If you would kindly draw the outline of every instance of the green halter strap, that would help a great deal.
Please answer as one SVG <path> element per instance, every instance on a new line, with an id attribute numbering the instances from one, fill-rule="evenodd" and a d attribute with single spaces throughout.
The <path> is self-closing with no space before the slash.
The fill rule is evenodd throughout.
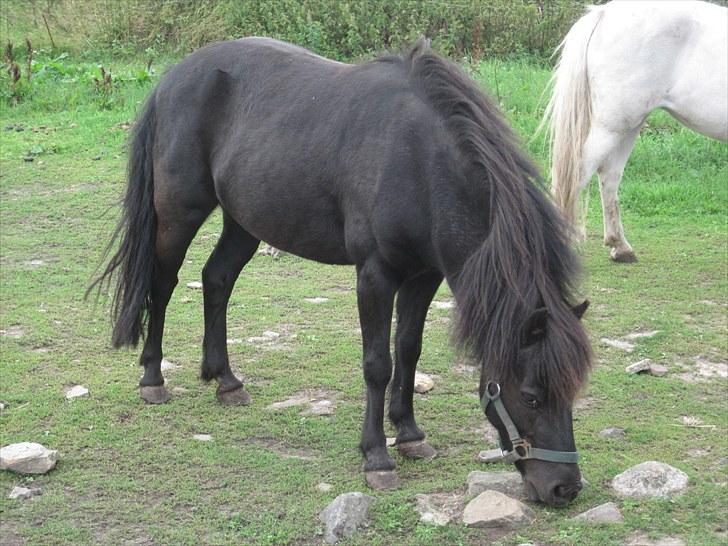
<path id="1" fill-rule="evenodd" d="M 513 463 L 519 460 L 534 459 L 560 463 L 568 463 L 575 464 L 578 460 L 578 452 L 556 451 L 532 447 L 528 441 L 520 436 L 518 430 L 509 415 L 500 397 L 501 388 L 497 382 L 489 381 L 486 385 L 484 394 L 481 399 L 481 406 L 485 414 L 489 403 L 493 404 L 497 413 L 506 429 L 512 446 L 511 451 L 506 451 L 500 443 L 504 461 Z M 495 392 L 490 392 L 492 387 Z"/>

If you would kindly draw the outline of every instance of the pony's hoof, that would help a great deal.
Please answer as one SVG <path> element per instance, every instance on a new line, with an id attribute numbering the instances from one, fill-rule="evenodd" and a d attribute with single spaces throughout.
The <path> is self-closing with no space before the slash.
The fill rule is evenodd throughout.
<path id="1" fill-rule="evenodd" d="M 365 472 L 365 479 L 367 484 L 371 489 L 378 490 L 395 490 L 400 488 L 401 484 L 396 472 L 392 470 L 388 470 L 384 471 L 369 471 Z"/>
<path id="2" fill-rule="evenodd" d="M 242 386 L 233 390 L 221 392 L 219 386 L 216 395 L 218 401 L 221 405 L 232 406 L 248 406 L 251 402 L 251 397 Z"/>
<path id="3" fill-rule="evenodd" d="M 407 442 L 395 444 L 400 455 L 406 458 L 413 459 L 432 460 L 438 454 L 428 443 L 423 440 L 416 441 Z"/>
<path id="4" fill-rule="evenodd" d="M 620 251 L 616 249 L 612 249 L 611 253 L 611 257 L 613 261 L 620 263 L 633 263 L 637 261 L 637 259 L 633 251 Z"/>
<path id="5" fill-rule="evenodd" d="M 158 386 L 144 386 L 140 387 L 140 396 L 147 404 L 162 404 L 168 402 L 172 397 L 164 385 Z"/>

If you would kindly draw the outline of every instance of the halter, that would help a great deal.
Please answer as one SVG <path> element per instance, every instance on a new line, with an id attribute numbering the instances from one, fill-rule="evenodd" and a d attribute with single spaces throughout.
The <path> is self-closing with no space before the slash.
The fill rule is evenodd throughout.
<path id="1" fill-rule="evenodd" d="M 499 437 L 499 441 L 504 461 L 514 463 L 519 460 L 534 459 L 560 463 L 577 463 L 579 454 L 575 451 L 571 452 L 549 450 L 532 447 L 528 441 L 520 436 L 518 430 L 509 415 L 500 397 L 501 390 L 499 383 L 492 381 L 488 381 L 481 399 L 481 406 L 485 414 L 489 403 L 493 404 L 499 417 L 506 429 L 512 446 L 510 451 L 505 450 Z M 491 387 L 495 388 L 495 392 L 491 394 Z"/>

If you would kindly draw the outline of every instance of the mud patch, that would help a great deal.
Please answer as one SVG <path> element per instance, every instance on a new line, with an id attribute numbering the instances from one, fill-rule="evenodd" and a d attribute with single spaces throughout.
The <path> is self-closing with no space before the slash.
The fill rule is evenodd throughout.
<path id="1" fill-rule="evenodd" d="M 337 396 L 334 392 L 321 389 L 299 391 L 288 398 L 288 399 L 268 405 L 265 410 L 274 411 L 295 407 L 302 407 L 301 415 L 330 415 L 334 413 L 336 405 L 333 399 Z"/>
<path id="2" fill-rule="evenodd" d="M 255 437 L 247 440 L 243 443 L 259 446 L 283 458 L 303 460 L 310 461 L 318 458 L 319 453 L 314 450 L 307 448 L 301 448 L 290 446 L 278 439 L 269 437 Z"/>
<path id="3" fill-rule="evenodd" d="M 13 325 L 4 329 L 0 329 L 0 336 L 7 337 L 15 339 L 21 339 L 25 334 L 25 330 L 21 326 L 17 325 Z"/>
<path id="4" fill-rule="evenodd" d="M 693 357 L 694 365 L 685 364 L 684 362 L 678 362 L 678 365 L 685 371 L 677 375 L 677 377 L 688 383 L 709 382 L 728 378 L 728 364 L 721 362 L 712 362 L 700 356 Z"/>

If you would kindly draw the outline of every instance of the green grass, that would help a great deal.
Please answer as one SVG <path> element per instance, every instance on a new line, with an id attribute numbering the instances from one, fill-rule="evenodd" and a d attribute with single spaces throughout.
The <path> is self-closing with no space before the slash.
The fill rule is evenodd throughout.
<path id="1" fill-rule="evenodd" d="M 0 471 L 0 531 L 4 541 L 34 544 L 319 544 L 317 513 L 341 492 L 364 489 L 357 446 L 364 404 L 353 269 L 324 266 L 289 256 L 276 261 L 258 256 L 244 270 L 230 301 L 228 337 L 244 339 L 272 329 L 283 334 L 285 349 L 267 350 L 248 343 L 230 345 L 232 363 L 247 383 L 254 402 L 247 408 L 222 408 L 215 403 L 214 388 L 198 381 L 202 324 L 202 294 L 184 286 L 197 278 L 222 226 L 217 213 L 204 225 L 190 249 L 168 311 L 164 355 L 183 368 L 167 373 L 169 386 L 186 388 L 165 406 L 146 407 L 137 396 L 137 351 L 112 351 L 109 345 L 108 299 L 87 303 L 82 296 L 117 220 L 117 203 L 124 189 L 126 122 L 130 122 L 153 82 L 120 78 L 110 104 L 100 103 L 87 79 L 41 78 L 18 107 L 0 106 L 0 328 L 21 327 L 23 337 L 0 336 L 0 444 L 35 440 L 61 452 L 57 470 L 33 480 L 44 494 L 22 503 L 5 499 L 12 487 L 32 479 Z M 665 115 L 656 115 L 638 141 L 621 189 L 625 230 L 641 261 L 629 266 L 612 264 L 602 243 L 598 192 L 592 187 L 589 239 L 582 249 L 586 273 L 583 292 L 593 302 L 586 319 L 598 361 L 585 394 L 590 405 L 576 412 L 575 432 L 589 486 L 574 504 L 561 510 L 537 506 L 535 524 L 497 540 L 496 544 L 618 545 L 633 531 L 679 536 L 689 545 L 721 545 L 726 515 L 727 410 L 725 381 L 688 384 L 676 377 L 695 356 L 726 363 L 726 215 L 728 168 L 725 146 L 688 132 Z M 477 379 L 452 370 L 459 358 L 449 345 L 450 312 L 433 308 L 428 320 L 420 369 L 439 376 L 434 392 L 416 399 L 417 418 L 442 456 L 427 464 L 397 459 L 403 489 L 377 495 L 370 525 L 347 544 L 485 544 L 486 532 L 453 524 L 441 529 L 419 524 L 414 507 L 415 494 L 461 489 L 483 443 L 483 418 L 477 402 Z M 540 117 L 539 100 L 549 72 L 524 61 L 496 61 L 473 68 L 474 75 L 499 101 L 537 160 L 546 165 L 542 138 L 531 138 Z M 672 500 L 619 500 L 607 487 L 612 477 L 632 465 L 653 458 L 687 471 L 692 483 L 686 495 Z M 272 413 L 264 408 L 302 389 L 324 388 L 336 394 L 337 411 L 332 417 L 301 417 L 296 407 Z M 574 515 L 608 500 L 616 501 L 627 520 L 623 526 L 585 526 L 569 519 Z M 100 62 L 118 74 L 135 74 L 142 67 L 86 56 L 61 62 L 85 74 Z M 601 337 L 618 337 L 639 330 L 660 330 L 656 337 L 638 340 L 631 355 L 604 346 Z M 627 376 L 623 367 L 645 357 L 669 366 L 668 377 Z M 78 382 L 88 386 L 92 396 L 67 403 L 63 389 Z M 599 438 L 599 430 L 616 425 L 628 432 L 624 443 Z M 684 427 L 683 415 L 699 417 L 709 428 Z M 210 444 L 192 440 L 194 433 L 212 433 Z M 319 306 L 303 301 L 310 295 L 330 298 Z M 284 458 L 284 450 L 297 450 L 308 459 Z M 335 486 L 328 494 L 315 489 L 322 480 Z M 705 458 L 688 455 L 692 448 L 710 450 Z M 6 125 L 22 125 L 23 131 L 3 130 Z M 437 299 L 451 297 L 443 287 Z"/>

